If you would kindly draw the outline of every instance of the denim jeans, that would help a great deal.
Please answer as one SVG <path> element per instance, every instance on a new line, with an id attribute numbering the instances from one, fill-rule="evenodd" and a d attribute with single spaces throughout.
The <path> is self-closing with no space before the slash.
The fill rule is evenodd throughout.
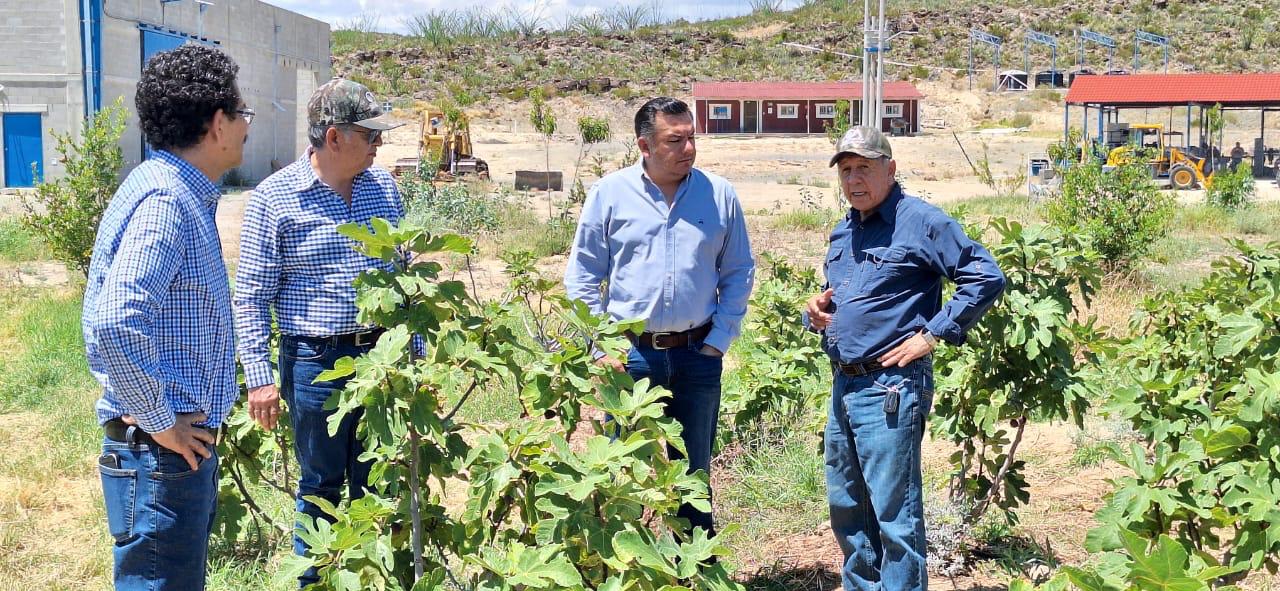
<path id="1" fill-rule="evenodd" d="M 332 369 L 336 360 L 344 356 L 356 357 L 368 351 L 371 346 L 336 345 L 326 340 L 286 336 L 281 339 L 280 358 L 281 396 L 289 406 L 291 422 L 295 437 L 295 449 L 299 464 L 300 476 L 296 497 L 297 512 L 314 518 L 332 521 L 315 503 L 305 500 L 305 496 L 318 496 L 336 505 L 340 502 L 345 484 L 348 497 L 353 500 L 364 496 L 372 463 L 357 461 L 364 448 L 355 433 L 363 409 L 358 409 L 344 417 L 335 435 L 329 436 L 328 421 L 333 412 L 322 408 L 329 398 L 345 387 L 346 379 L 315 382 L 321 372 Z M 303 528 L 301 520 L 295 525 L 294 550 L 296 554 L 306 556 L 306 543 L 295 533 Z M 300 588 L 317 581 L 315 569 L 309 569 L 299 578 Z"/>
<path id="2" fill-rule="evenodd" d="M 927 587 L 925 526 L 923 512 L 920 454 L 925 420 L 932 404 L 933 386 L 932 360 L 929 355 L 902 368 L 892 367 L 865 376 L 851 377 L 835 371 L 832 402 L 824 437 L 825 470 L 832 529 L 845 557 L 841 575 L 844 587 L 848 591 L 924 591 Z"/>
<path id="3" fill-rule="evenodd" d="M 690 342 L 687 346 L 668 349 L 634 346 L 628 355 L 627 370 L 633 379 L 649 378 L 651 385 L 664 387 L 672 392 L 672 397 L 666 400 L 665 414 L 681 424 L 683 438 L 688 455 L 690 473 L 701 469 L 710 476 L 711 448 L 714 439 L 720 404 L 723 358 L 700 354 L 701 342 Z M 702 527 L 713 535 L 715 531 L 712 516 L 685 504 L 680 507 L 677 516 L 688 520 L 691 528 Z M 670 452 L 672 458 L 683 457 L 673 448 Z"/>
<path id="4" fill-rule="evenodd" d="M 182 456 L 158 446 L 143 444 L 131 444 L 105 439 L 99 465 L 109 532 L 114 540 L 113 554 L 114 562 L 113 577 L 116 591 L 204 590 L 205 586 L 207 548 L 217 501 L 218 460 L 214 446 L 208 446 L 211 456 L 208 460 L 197 456 L 198 468 L 193 471 Z"/>

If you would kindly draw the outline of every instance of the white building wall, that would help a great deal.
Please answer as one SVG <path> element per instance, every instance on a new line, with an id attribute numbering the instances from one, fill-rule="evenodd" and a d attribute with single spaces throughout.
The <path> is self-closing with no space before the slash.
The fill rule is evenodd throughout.
<path id="1" fill-rule="evenodd" d="M 311 91 L 331 75 L 330 25 L 256 0 L 213 0 L 201 16 L 195 0 L 182 0 L 163 5 L 159 0 L 103 0 L 101 32 L 102 106 L 108 106 L 121 97 L 131 116 L 121 143 L 128 170 L 142 160 L 142 139 L 133 110 L 134 92 L 141 70 L 142 23 L 213 41 L 241 66 L 238 81 L 246 103 L 257 111 L 238 176 L 254 182 L 297 157 L 306 146 L 305 103 Z M 43 112 L 46 132 L 78 132 L 85 112 L 80 41 L 80 0 L 0 0 L 0 82 L 6 89 L 0 93 L 0 111 Z M 51 136 L 44 136 L 46 177 L 61 174 Z"/>
<path id="2" fill-rule="evenodd" d="M 63 173 L 63 167 L 57 162 L 56 143 L 48 132 L 79 132 L 84 106 L 80 67 L 79 9 L 77 0 L 44 0 L 37 2 L 14 0 L 0 0 L 0 86 L 0 113 L 41 113 L 44 159 L 43 166 L 46 177 Z M 4 159 L 0 157 L 0 186 L 4 185 Z M 0 118 L 0 138 L 3 138 L 3 118 Z"/>
<path id="3" fill-rule="evenodd" d="M 246 147 L 244 164 L 236 171 L 243 180 L 255 182 L 270 174 L 274 169 L 295 159 L 305 147 L 306 95 L 300 101 L 296 93 L 298 79 L 325 80 L 329 78 L 331 65 L 328 24 L 254 0 L 216 0 L 201 16 L 194 0 L 186 0 L 162 6 L 158 0 L 107 0 L 103 26 L 104 46 L 103 87 L 104 105 L 116 96 L 123 96 L 130 107 L 141 68 L 141 34 L 138 23 L 156 25 L 194 36 L 203 31 L 204 38 L 214 42 L 240 66 L 238 82 L 246 104 L 257 112 Z M 142 158 L 142 140 L 135 117 L 131 117 L 130 126 L 122 143 L 128 167 L 134 165 Z M 119 53 L 119 58 L 106 58 L 106 48 Z"/>

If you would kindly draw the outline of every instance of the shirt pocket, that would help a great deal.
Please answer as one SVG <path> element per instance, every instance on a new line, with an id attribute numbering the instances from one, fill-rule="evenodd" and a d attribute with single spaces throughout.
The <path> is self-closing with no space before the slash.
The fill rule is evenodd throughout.
<path id="1" fill-rule="evenodd" d="M 838 248 L 832 247 L 826 256 L 824 266 L 824 273 L 829 288 L 835 290 L 839 291 L 842 285 L 846 282 L 847 276 L 845 256 L 843 250 Z"/>
<path id="2" fill-rule="evenodd" d="M 902 246 L 868 248 L 863 250 L 862 273 L 861 280 L 857 290 L 858 296 L 882 295 L 900 290 L 903 286 L 903 281 L 909 276 L 911 268 L 908 258 L 908 250 Z"/>

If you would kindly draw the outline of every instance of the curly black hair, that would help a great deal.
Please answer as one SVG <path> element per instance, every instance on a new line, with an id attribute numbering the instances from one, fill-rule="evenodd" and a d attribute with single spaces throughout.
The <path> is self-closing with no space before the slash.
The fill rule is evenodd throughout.
<path id="1" fill-rule="evenodd" d="M 143 133 L 153 148 L 166 150 L 183 149 L 197 144 L 206 133 L 213 116 L 220 109 L 227 117 L 235 117 L 241 99 L 236 80 L 239 67 L 224 53 L 214 48 L 194 43 L 188 43 L 176 49 L 155 54 L 145 66 L 137 86 L 135 104 Z"/>

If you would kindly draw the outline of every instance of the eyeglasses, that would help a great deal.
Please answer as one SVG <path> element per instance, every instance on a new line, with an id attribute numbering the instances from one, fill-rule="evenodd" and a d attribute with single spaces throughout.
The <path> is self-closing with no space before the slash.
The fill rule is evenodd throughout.
<path id="1" fill-rule="evenodd" d="M 251 124 L 253 120 L 256 115 L 256 111 L 250 108 L 240 108 L 235 110 L 235 112 L 244 118 L 248 124 Z"/>
<path id="2" fill-rule="evenodd" d="M 350 131 L 358 133 L 366 136 L 367 142 L 371 145 L 377 143 L 381 138 L 383 130 L 372 130 L 365 128 L 354 126 L 346 128 Z"/>

